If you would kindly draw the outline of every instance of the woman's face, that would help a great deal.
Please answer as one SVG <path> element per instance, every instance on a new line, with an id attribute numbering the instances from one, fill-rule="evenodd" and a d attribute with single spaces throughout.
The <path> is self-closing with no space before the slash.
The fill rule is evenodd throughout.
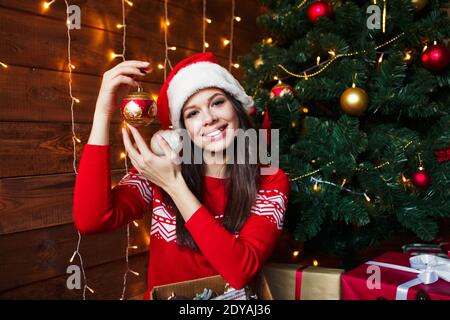
<path id="1" fill-rule="evenodd" d="M 196 146 L 206 151 L 213 152 L 217 152 L 225 150 L 234 140 L 235 130 L 239 128 L 239 121 L 235 110 L 231 102 L 220 88 L 206 88 L 196 93 L 187 100 L 183 107 L 181 115 L 184 121 L 185 127 L 188 132 L 191 139 Z"/>

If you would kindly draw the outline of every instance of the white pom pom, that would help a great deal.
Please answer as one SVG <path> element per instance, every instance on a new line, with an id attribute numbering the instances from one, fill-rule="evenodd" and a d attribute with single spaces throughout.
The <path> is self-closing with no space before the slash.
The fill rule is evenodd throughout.
<path id="1" fill-rule="evenodd" d="M 152 136 L 151 143 L 151 148 L 152 152 L 160 156 L 164 156 L 164 152 L 160 146 L 157 139 L 156 140 L 156 135 L 159 134 L 167 141 L 172 150 L 179 150 L 179 149 L 181 142 L 181 136 L 174 130 L 159 130 Z"/>

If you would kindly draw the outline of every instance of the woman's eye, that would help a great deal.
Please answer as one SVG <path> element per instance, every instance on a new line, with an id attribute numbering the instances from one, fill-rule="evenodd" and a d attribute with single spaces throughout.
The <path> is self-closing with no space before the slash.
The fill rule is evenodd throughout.
<path id="1" fill-rule="evenodd" d="M 197 111 L 193 111 L 189 113 L 188 113 L 186 117 L 187 118 L 189 118 L 193 116 L 197 113 Z"/>
<path id="2" fill-rule="evenodd" d="M 214 101 L 213 106 L 222 104 L 223 102 L 224 104 L 224 100 L 219 100 L 215 102 Z"/>

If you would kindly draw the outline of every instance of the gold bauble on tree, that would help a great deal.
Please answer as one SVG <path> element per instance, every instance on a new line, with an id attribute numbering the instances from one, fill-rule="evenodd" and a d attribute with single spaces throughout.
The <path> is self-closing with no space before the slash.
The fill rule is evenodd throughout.
<path id="1" fill-rule="evenodd" d="M 342 94 L 340 98 L 340 105 L 342 110 L 346 113 L 353 116 L 359 116 L 367 109 L 368 105 L 368 95 L 363 89 L 356 87 L 354 83 L 351 88 L 346 89 Z"/>
<path id="2" fill-rule="evenodd" d="M 411 0 L 411 3 L 415 11 L 418 12 L 420 11 L 427 6 L 428 2 L 428 0 Z"/>

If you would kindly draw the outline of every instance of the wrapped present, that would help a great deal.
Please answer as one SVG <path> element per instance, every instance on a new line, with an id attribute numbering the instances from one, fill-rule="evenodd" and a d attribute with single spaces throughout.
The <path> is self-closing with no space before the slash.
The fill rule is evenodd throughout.
<path id="1" fill-rule="evenodd" d="M 263 270 L 274 299 L 275 300 L 339 300 L 341 293 L 341 275 L 344 270 L 339 269 L 304 266 L 296 264 L 269 263 L 265 265 Z"/>
<path id="2" fill-rule="evenodd" d="M 362 265 L 342 275 L 342 300 L 373 300 L 377 299 L 400 300 L 430 299 L 435 300 L 450 300 L 450 259 L 439 257 L 435 255 L 424 254 L 413 256 L 406 254 L 395 252 L 388 252 L 372 261 L 369 261 Z"/>

